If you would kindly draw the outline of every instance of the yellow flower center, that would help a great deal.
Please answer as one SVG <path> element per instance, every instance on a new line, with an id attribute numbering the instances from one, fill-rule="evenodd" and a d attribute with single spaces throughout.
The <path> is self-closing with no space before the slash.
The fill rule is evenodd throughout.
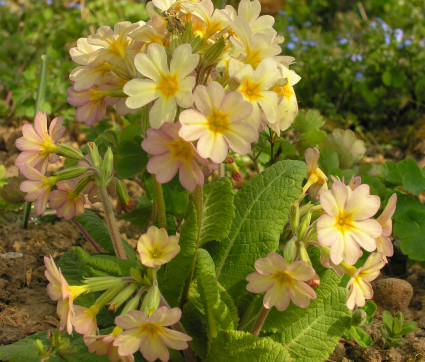
<path id="1" fill-rule="evenodd" d="M 291 97 L 295 96 L 295 92 L 294 92 L 292 87 L 288 84 L 287 84 L 283 86 L 283 90 L 284 94 L 288 101 L 292 98 Z"/>
<path id="2" fill-rule="evenodd" d="M 167 75 L 162 74 L 160 80 L 157 85 L 156 90 L 160 92 L 163 97 L 167 99 L 174 96 L 177 92 L 179 88 L 179 82 L 177 77 L 175 74 L 171 74 Z"/>
<path id="3" fill-rule="evenodd" d="M 162 256 L 162 252 L 157 249 L 154 249 L 154 250 L 150 252 L 152 260 L 153 259 L 158 259 Z"/>
<path id="4" fill-rule="evenodd" d="M 123 36 L 119 36 L 116 40 L 107 40 L 110 45 L 110 51 L 111 53 L 120 57 L 123 58 L 125 57 L 125 51 L 128 45 L 127 39 Z"/>
<path id="5" fill-rule="evenodd" d="M 247 47 L 246 51 L 247 55 L 244 61 L 245 64 L 250 64 L 255 69 L 261 61 L 262 60 L 261 53 L 261 49 L 257 50 L 254 50 L 249 47 Z"/>
<path id="6" fill-rule="evenodd" d="M 347 231 L 348 231 L 355 226 L 352 225 L 352 220 L 351 215 L 350 215 L 343 212 L 338 215 L 335 220 L 336 222 L 335 226 L 339 229 L 339 232 L 343 234 Z"/>
<path id="7" fill-rule="evenodd" d="M 288 273 L 286 271 L 280 270 L 281 271 L 277 271 L 272 277 L 279 285 L 280 286 L 287 285 L 291 285 L 292 283 L 292 276 Z"/>
<path id="8" fill-rule="evenodd" d="M 54 143 L 50 136 L 46 135 L 45 135 L 44 139 L 44 143 L 42 144 L 43 148 L 43 150 L 39 154 L 46 157 L 50 154 L 58 152 L 58 148 Z"/>
<path id="9" fill-rule="evenodd" d="M 111 92 L 109 91 L 105 91 L 94 88 L 90 89 L 89 90 L 89 96 L 93 104 L 94 103 L 98 103 L 100 104 L 106 96 L 109 96 Z"/>
<path id="10" fill-rule="evenodd" d="M 150 322 L 148 322 L 143 324 L 142 324 L 139 329 L 139 333 L 142 334 L 147 334 L 153 337 L 154 336 L 160 333 L 160 332 L 162 328 L 160 325 Z"/>
<path id="11" fill-rule="evenodd" d="M 185 162 L 189 162 L 193 159 L 194 151 L 190 143 L 183 140 L 183 139 L 179 138 L 179 139 L 173 141 L 169 143 L 169 147 L 170 147 L 173 158 L 177 160 Z"/>
<path id="12" fill-rule="evenodd" d="M 262 93 L 260 85 L 260 83 L 251 82 L 248 78 L 240 86 L 238 90 L 248 99 L 252 102 L 258 100 L 256 99 L 262 98 Z"/>
<path id="13" fill-rule="evenodd" d="M 207 119 L 209 130 L 214 133 L 223 133 L 229 130 L 230 123 L 228 119 L 228 115 L 214 110 L 212 112 Z"/>

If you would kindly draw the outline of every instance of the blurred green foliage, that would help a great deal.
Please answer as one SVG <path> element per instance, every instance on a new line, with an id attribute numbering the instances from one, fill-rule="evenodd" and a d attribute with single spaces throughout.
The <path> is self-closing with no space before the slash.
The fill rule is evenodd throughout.
<path id="1" fill-rule="evenodd" d="M 66 90 L 71 84 L 68 78 L 70 72 L 76 65 L 72 62 L 68 52 L 80 37 L 85 37 L 95 32 L 98 27 L 105 25 L 113 26 L 120 21 L 128 21 L 135 22 L 146 19 L 145 5 L 141 2 L 131 1 L 90 0 L 85 2 L 85 6 L 81 7 L 80 2 L 50 0 L 40 1 L 19 0 L 15 1 L 8 0 L 0 2 L 0 119 L 11 119 L 15 117 L 32 118 L 33 116 L 42 54 L 47 54 L 49 59 L 48 70 L 48 86 L 46 92 L 46 101 L 43 107 L 50 114 L 54 116 L 62 116 L 66 121 L 74 118 L 75 108 L 69 105 L 66 100 L 68 95 Z"/>
<path id="2" fill-rule="evenodd" d="M 422 63 L 425 58 L 425 8 L 422 0 L 375 0 L 363 2 L 328 0 L 288 0 L 286 6 L 277 18 L 277 30 L 285 36 L 285 41 L 282 45 L 284 53 L 292 55 L 297 59 L 293 67 L 303 78 L 296 88 L 297 96 L 301 107 L 310 107 L 319 109 L 327 116 L 342 123 L 360 124 L 370 129 L 375 127 L 412 124 L 420 118 L 425 109 L 425 68 Z"/>

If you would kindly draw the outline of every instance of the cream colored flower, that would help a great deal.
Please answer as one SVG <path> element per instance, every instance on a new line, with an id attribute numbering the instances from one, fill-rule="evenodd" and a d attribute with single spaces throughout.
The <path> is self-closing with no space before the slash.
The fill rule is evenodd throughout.
<path id="1" fill-rule="evenodd" d="M 327 189 L 327 183 L 328 178 L 318 166 L 318 161 L 320 154 L 318 150 L 314 148 L 308 148 L 305 153 L 305 159 L 307 166 L 307 178 L 308 180 L 306 184 L 303 188 L 304 193 L 308 190 L 310 196 L 315 199 L 319 196 L 322 189 Z"/>
<path id="2" fill-rule="evenodd" d="M 373 290 L 370 282 L 377 278 L 380 273 L 380 269 L 382 269 L 386 263 L 386 258 L 382 253 L 378 252 L 370 255 L 363 266 L 355 271 L 351 274 L 351 278 L 347 285 L 347 289 L 351 289 L 346 301 L 346 307 L 352 310 L 356 306 L 361 307 L 365 305 L 365 300 L 373 298 Z"/>
<path id="3" fill-rule="evenodd" d="M 377 219 L 378 223 L 382 226 L 382 235 L 377 238 L 377 250 L 382 253 L 387 257 L 393 255 L 394 251 L 393 245 L 391 240 L 389 237 L 392 232 L 392 217 L 394 213 L 396 208 L 397 198 L 397 194 L 394 193 L 389 199 L 387 204 L 385 208 L 381 214 Z"/>
<path id="4" fill-rule="evenodd" d="M 168 236 L 167 231 L 163 228 L 159 229 L 155 226 L 151 226 L 147 231 L 147 233 L 142 235 L 139 240 L 137 245 L 137 249 L 142 264 L 149 267 L 157 267 L 166 263 L 173 259 L 180 251 L 179 240 L 179 236 Z"/>
<path id="5" fill-rule="evenodd" d="M 197 149 L 200 156 L 204 158 L 211 158 L 214 162 L 219 163 L 224 161 L 228 153 L 229 148 L 241 154 L 245 154 L 249 152 L 251 143 L 258 139 L 258 134 L 256 129 L 246 122 L 252 111 L 252 107 L 248 102 L 244 101 L 241 95 L 236 92 L 230 92 L 226 94 L 222 86 L 216 82 L 211 82 L 207 87 L 200 85 L 196 88 L 194 93 L 195 103 L 198 110 L 184 110 L 180 115 L 181 128 L 178 134 L 187 141 L 193 141 L 198 140 L 197 145 Z"/>
<path id="6" fill-rule="evenodd" d="M 177 105 L 184 108 L 190 107 L 193 103 L 192 89 L 195 85 L 195 78 L 188 75 L 193 72 L 197 65 L 199 60 L 199 55 L 193 54 L 190 44 L 182 44 L 174 51 L 169 67 L 167 61 L 167 55 L 165 49 L 156 43 L 148 45 L 147 54 L 138 54 L 135 58 L 134 62 L 137 69 L 146 78 L 142 79 L 134 79 L 128 82 L 124 87 L 124 92 L 129 96 L 126 101 L 126 105 L 133 110 L 142 107 L 150 102 L 156 101 L 150 111 L 149 116 L 150 123 L 153 128 L 158 128 L 165 122 L 169 122 L 173 123 L 177 109 Z"/>
<path id="7" fill-rule="evenodd" d="M 330 256 L 333 263 L 337 265 L 344 261 L 351 265 L 357 262 L 357 261 L 362 254 L 361 247 L 368 251 L 374 251 L 376 248 L 376 238 L 380 236 L 382 232 L 381 225 L 371 217 L 378 211 L 380 204 L 380 200 L 378 196 L 370 195 L 369 185 L 360 185 L 354 190 L 340 181 L 336 181 L 330 190 L 322 190 L 320 193 L 320 202 L 325 212 L 318 220 L 317 224 L 318 240 L 322 245 L 330 247 Z"/>
<path id="8" fill-rule="evenodd" d="M 275 253 L 269 253 L 266 258 L 260 258 L 255 263 L 255 268 L 257 272 L 251 274 L 246 277 L 248 281 L 247 290 L 254 293 L 261 293 L 266 292 L 263 301 L 264 308 L 270 309 L 274 306 L 280 311 L 286 310 L 291 300 L 296 305 L 302 308 L 306 308 L 309 304 L 311 299 L 316 299 L 316 294 L 312 288 L 304 282 L 310 281 L 316 274 L 313 268 L 303 261 L 297 261 L 287 265 L 283 257 Z"/>

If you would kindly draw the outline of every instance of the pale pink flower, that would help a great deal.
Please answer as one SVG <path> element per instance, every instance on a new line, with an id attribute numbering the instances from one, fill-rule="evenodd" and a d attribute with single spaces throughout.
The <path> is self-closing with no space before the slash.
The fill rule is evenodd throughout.
<path id="1" fill-rule="evenodd" d="M 124 330 L 115 340 L 113 344 L 118 347 L 118 351 L 121 356 L 129 356 L 135 353 L 139 349 L 143 356 L 147 361 L 154 361 L 159 358 L 162 361 L 168 361 L 170 356 L 167 347 L 176 350 L 183 350 L 189 347 L 187 342 L 193 339 L 182 332 L 176 331 L 166 327 L 173 325 L 179 321 L 181 317 L 181 310 L 178 308 L 169 309 L 165 307 L 158 308 L 149 318 L 145 313 L 134 310 L 128 312 L 127 315 L 122 315 L 115 318 L 116 325 Z"/>
<path id="2" fill-rule="evenodd" d="M 320 194 L 320 203 L 325 212 L 318 220 L 317 224 L 318 240 L 320 244 L 330 247 L 330 256 L 333 263 L 337 265 L 344 261 L 353 266 L 362 254 L 361 247 L 368 251 L 374 251 L 376 248 L 376 238 L 380 236 L 382 232 L 381 225 L 371 217 L 378 211 L 380 204 L 380 200 L 378 196 L 370 195 L 370 190 L 368 185 L 361 185 L 353 190 L 348 186 L 338 180 L 332 186 L 331 190 L 322 190 Z"/>
<path id="3" fill-rule="evenodd" d="M 73 300 L 83 293 L 87 291 L 87 286 L 84 285 L 80 286 L 69 286 L 69 285 L 56 265 L 51 256 L 50 258 L 44 257 L 46 269 L 45 275 L 49 282 L 47 289 L 48 294 L 51 299 L 58 302 L 57 307 L 57 314 L 60 319 L 59 326 L 60 329 L 67 329 L 68 334 L 72 334 L 73 329 L 71 320 L 74 314 L 74 309 Z"/>
<path id="4" fill-rule="evenodd" d="M 204 176 L 200 166 L 208 166 L 208 161 L 199 155 L 192 143 L 186 141 L 179 136 L 179 124 L 174 124 L 166 122 L 162 126 L 160 130 L 150 128 L 146 133 L 147 137 L 141 144 L 144 150 L 154 156 L 149 161 L 147 165 L 148 172 L 156 175 L 157 182 L 164 183 L 169 182 L 179 171 L 179 179 L 183 187 L 190 191 L 194 190 L 196 186 L 204 184 Z"/>
<path id="5" fill-rule="evenodd" d="M 57 190 L 52 191 L 49 196 L 49 204 L 52 209 L 56 209 L 57 216 L 66 220 L 71 220 L 73 217 L 82 215 L 84 212 L 84 196 L 74 191 L 77 182 L 70 180 L 63 180 L 65 181 L 60 181 L 56 184 Z"/>
<path id="6" fill-rule="evenodd" d="M 150 125 L 154 128 L 158 128 L 165 122 L 173 122 L 177 111 L 177 105 L 183 108 L 189 108 L 193 103 L 192 89 L 195 85 L 195 78 L 188 75 L 193 72 L 198 64 L 199 60 L 199 54 L 192 54 L 192 50 L 190 44 L 183 44 L 176 48 L 173 54 L 169 66 L 167 60 L 167 55 L 165 49 L 158 44 L 153 43 L 148 46 L 146 54 L 142 53 L 137 54 L 135 58 L 134 63 L 138 71 L 147 78 L 141 79 L 133 79 L 126 83 L 124 87 L 124 93 L 129 96 L 126 101 L 126 105 L 131 109 L 138 109 L 151 102 L 155 101 L 149 113 L 149 117 Z"/>
<path id="7" fill-rule="evenodd" d="M 151 226 L 146 233 L 141 236 L 137 244 L 137 249 L 142 264 L 149 267 L 156 267 L 167 263 L 175 257 L 180 251 L 179 240 L 179 236 L 168 236 L 167 231 L 163 228 L 159 229 L 155 226 Z"/>
<path id="8" fill-rule="evenodd" d="M 261 258 L 255 261 L 255 266 L 256 272 L 251 274 L 246 277 L 248 281 L 247 290 L 254 293 L 261 293 L 266 292 L 263 301 L 264 308 L 271 309 L 274 305 L 279 311 L 283 311 L 288 307 L 290 300 L 299 307 L 306 308 L 309 304 L 311 299 L 316 299 L 316 294 L 313 289 L 306 283 L 314 278 L 316 274 L 313 268 L 304 261 L 297 261 L 287 265 L 284 259 L 281 255 L 274 253 L 269 253 L 266 258 Z"/>
<path id="9" fill-rule="evenodd" d="M 96 122 L 103 120 L 106 114 L 106 103 L 105 98 L 110 95 L 110 91 L 101 90 L 95 87 L 79 92 L 75 91 L 73 86 L 66 89 L 69 95 L 67 99 L 68 103 L 74 106 L 78 107 L 76 111 L 75 117 L 78 122 L 84 122 L 86 126 L 92 126 Z"/>
<path id="10" fill-rule="evenodd" d="M 386 256 L 392 256 L 394 252 L 393 244 L 389 237 L 392 232 L 392 217 L 394 213 L 396 208 L 397 198 L 397 194 L 394 193 L 389 199 L 387 204 L 385 208 L 381 214 L 377 219 L 378 223 L 382 226 L 382 235 L 377 238 L 377 250 L 382 253 Z"/>
<path id="11" fill-rule="evenodd" d="M 121 361 L 122 362 L 134 362 L 134 356 L 120 356 L 118 352 L 118 347 L 114 346 L 113 343 L 118 335 L 122 332 L 122 329 L 116 326 L 111 333 L 107 335 L 84 335 L 84 341 L 90 353 L 94 352 L 99 356 L 103 355 L 107 355 L 110 361 L 113 362 Z"/>
<path id="12" fill-rule="evenodd" d="M 251 148 L 251 143 L 258 139 L 258 134 L 256 129 L 245 121 L 250 115 L 253 107 L 247 102 L 243 101 L 242 95 L 236 92 L 232 92 L 225 94 L 224 88 L 218 83 L 213 81 L 206 87 L 202 85 L 197 86 L 194 93 L 195 104 L 198 110 L 191 109 L 183 111 L 180 115 L 181 128 L 178 134 L 187 141 L 193 141 L 198 140 L 197 145 L 197 149 L 202 158 L 211 158 L 214 162 L 219 163 L 224 161 L 228 153 L 229 148 L 241 154 L 247 154 Z"/>
<path id="13" fill-rule="evenodd" d="M 95 304 L 88 308 L 82 306 L 76 305 L 73 306 L 74 313 L 71 318 L 72 325 L 77 332 L 84 335 L 84 336 L 89 335 L 95 335 L 98 331 L 97 321 L 96 317 L 100 310 L 100 308 Z"/>
<path id="14" fill-rule="evenodd" d="M 363 266 L 355 271 L 351 276 L 351 278 L 347 285 L 347 289 L 351 289 L 346 301 L 347 308 L 353 310 L 355 306 L 361 307 L 365 305 L 365 300 L 373 298 L 373 290 L 370 282 L 377 278 L 380 273 L 380 269 L 382 269 L 386 263 L 386 258 L 382 253 L 377 252 L 370 255 Z"/>
<path id="15" fill-rule="evenodd" d="M 23 165 L 26 164 L 35 168 L 44 174 L 46 171 L 48 163 L 54 163 L 58 161 L 58 156 L 54 153 L 58 152 L 57 143 L 64 133 L 65 129 L 62 125 L 63 121 L 61 117 L 54 118 L 50 124 L 48 132 L 47 127 L 47 113 L 38 112 L 34 121 L 34 128 L 32 125 L 28 124 L 23 125 L 22 129 L 23 137 L 18 138 L 15 143 L 16 147 L 21 151 L 22 151 L 16 160 L 15 165 L 22 170 Z"/>
<path id="16" fill-rule="evenodd" d="M 26 202 L 31 202 L 35 201 L 34 206 L 35 212 L 37 215 L 41 215 L 46 211 L 47 202 L 51 189 L 56 183 L 57 177 L 47 177 L 42 174 L 34 168 L 28 165 L 24 164 L 21 169 L 22 174 L 28 179 L 22 182 L 20 186 L 20 190 L 27 193 L 24 198 Z"/>

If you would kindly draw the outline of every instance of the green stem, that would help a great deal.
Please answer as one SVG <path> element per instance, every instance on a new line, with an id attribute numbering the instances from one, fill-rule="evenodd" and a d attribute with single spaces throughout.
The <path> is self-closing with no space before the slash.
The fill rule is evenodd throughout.
<path id="1" fill-rule="evenodd" d="M 98 186 L 101 201 L 104 209 L 105 217 L 110 233 L 116 256 L 121 259 L 125 260 L 127 259 L 120 236 L 112 206 L 107 190 L 105 186 Z"/>
<path id="2" fill-rule="evenodd" d="M 158 214 L 158 219 L 160 227 L 161 228 L 165 228 L 166 230 L 167 224 L 166 217 L 166 213 L 164 199 L 161 184 L 157 181 L 155 177 L 153 175 L 154 184 L 154 188 L 157 206 Z"/>
<path id="3" fill-rule="evenodd" d="M 203 195 L 202 186 L 197 185 L 193 193 L 193 199 L 197 215 L 197 235 L 195 251 L 193 260 L 190 272 L 186 280 L 181 299 L 180 306 L 182 307 L 187 302 L 190 285 L 193 277 L 196 265 L 197 255 L 198 250 L 202 225 L 203 203 Z"/>
<path id="4" fill-rule="evenodd" d="M 254 336 L 258 336 L 267 317 L 270 311 L 270 309 L 267 309 L 263 306 L 256 320 L 253 328 L 251 332 Z"/>
<path id="5" fill-rule="evenodd" d="M 48 56 L 44 54 L 41 57 L 41 66 L 39 82 L 37 92 L 37 96 L 35 106 L 34 118 L 40 110 L 41 104 L 44 101 L 45 97 L 47 77 L 47 72 Z M 22 227 L 27 230 L 29 217 L 31 212 L 32 202 L 25 202 L 24 205 L 23 220 Z"/>

